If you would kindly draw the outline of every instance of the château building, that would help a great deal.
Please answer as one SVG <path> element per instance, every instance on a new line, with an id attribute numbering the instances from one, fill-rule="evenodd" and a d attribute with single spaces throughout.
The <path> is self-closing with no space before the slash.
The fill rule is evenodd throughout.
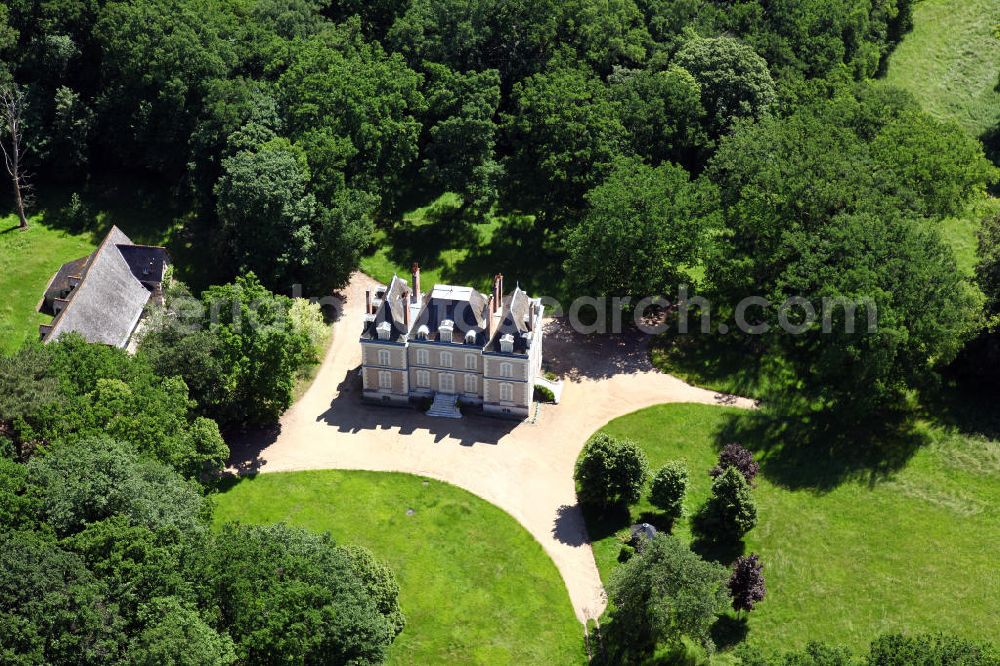
<path id="1" fill-rule="evenodd" d="M 395 275 L 389 285 L 366 293 L 365 321 L 361 337 L 363 394 L 367 400 L 393 404 L 406 404 L 429 398 L 433 400 L 429 415 L 459 417 L 458 405 L 480 406 L 486 414 L 526 418 L 533 403 L 534 387 L 541 370 L 543 334 L 542 330 L 543 308 L 540 299 L 530 297 L 518 286 L 507 295 L 503 295 L 503 275 L 494 277 L 492 293 L 487 296 L 470 287 L 436 284 L 427 294 L 421 291 L 419 266 L 413 264 L 412 287 Z"/>

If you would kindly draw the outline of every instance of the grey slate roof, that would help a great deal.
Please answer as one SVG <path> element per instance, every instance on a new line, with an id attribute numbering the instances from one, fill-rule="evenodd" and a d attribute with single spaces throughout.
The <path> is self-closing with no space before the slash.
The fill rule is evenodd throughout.
<path id="1" fill-rule="evenodd" d="M 65 298 L 71 290 L 70 277 L 76 277 L 81 276 L 92 255 L 86 256 L 63 264 L 51 280 L 47 288 L 39 311 L 48 315 L 55 315 L 54 304 L 55 300 Z"/>
<path id="2" fill-rule="evenodd" d="M 413 330 L 418 331 L 422 325 L 428 328 L 427 340 L 440 341 L 439 328 L 441 322 L 448 320 L 452 321 L 454 330 L 452 344 L 465 344 L 465 336 L 470 331 L 476 331 L 475 345 L 482 347 L 486 342 L 485 331 L 489 310 L 487 298 L 477 290 L 467 287 L 457 287 L 449 285 L 436 285 L 424 300 L 423 306 L 414 321 Z"/>
<path id="3" fill-rule="evenodd" d="M 169 260 L 163 248 L 136 246 L 118 227 L 113 227 L 86 264 L 79 285 L 69 293 L 69 301 L 53 321 L 51 330 L 45 338 L 47 343 L 69 332 L 77 332 L 89 341 L 122 347 L 126 345 L 151 295 L 150 289 L 142 284 L 134 273 L 157 270 L 159 274 L 147 273 L 146 282 L 157 284 L 162 281 L 164 267 Z"/>
<path id="4" fill-rule="evenodd" d="M 534 322 L 529 321 L 531 299 L 518 285 L 514 291 L 504 298 L 502 305 L 500 322 L 495 331 L 485 350 L 491 352 L 500 352 L 499 340 L 503 335 L 510 334 L 514 339 L 513 354 L 525 354 L 527 350 L 527 335 L 533 335 L 532 328 Z"/>
<path id="5" fill-rule="evenodd" d="M 409 307 L 410 290 L 405 281 L 394 275 L 372 320 L 365 322 L 361 337 L 368 340 L 377 339 L 377 326 L 386 321 L 391 325 L 389 341 L 402 342 L 407 334 L 404 309 Z"/>

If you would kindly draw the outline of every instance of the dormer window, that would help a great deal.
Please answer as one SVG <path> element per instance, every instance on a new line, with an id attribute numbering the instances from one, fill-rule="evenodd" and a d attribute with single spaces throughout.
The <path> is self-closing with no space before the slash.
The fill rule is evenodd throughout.
<path id="1" fill-rule="evenodd" d="M 502 353 L 513 353 L 513 345 L 514 339 L 511 334 L 504 334 L 500 339 L 500 349 Z"/>
<path id="2" fill-rule="evenodd" d="M 391 324 L 387 321 L 382 321 L 376 328 L 378 339 L 383 340 L 388 340 L 391 329 Z"/>
<path id="3" fill-rule="evenodd" d="M 422 340 L 426 340 L 429 333 L 429 328 L 425 325 L 420 325 L 417 330 L 417 339 Z"/>
<path id="4" fill-rule="evenodd" d="M 443 320 L 439 327 L 439 339 L 443 342 L 452 342 L 453 338 L 454 323 L 450 320 Z"/>
<path id="5" fill-rule="evenodd" d="M 468 331 L 465 335 L 465 343 L 469 345 L 474 345 L 476 342 L 477 333 L 475 329 L 473 329 Z"/>

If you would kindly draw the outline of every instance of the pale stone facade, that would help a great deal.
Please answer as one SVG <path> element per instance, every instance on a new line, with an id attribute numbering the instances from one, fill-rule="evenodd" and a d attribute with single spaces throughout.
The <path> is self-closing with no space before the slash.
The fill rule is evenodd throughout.
<path id="1" fill-rule="evenodd" d="M 535 379 L 541 371 L 543 307 L 539 299 L 531 299 L 519 287 L 503 298 L 503 276 L 496 276 L 492 295 L 486 296 L 468 287 L 437 285 L 427 294 L 420 293 L 419 268 L 414 266 L 413 289 L 396 275 L 388 286 L 367 295 L 365 326 L 361 336 L 363 395 L 367 400 L 391 404 L 404 404 L 442 394 L 454 396 L 459 404 L 481 407 L 485 413 L 520 418 L 529 416 L 533 400 Z"/>

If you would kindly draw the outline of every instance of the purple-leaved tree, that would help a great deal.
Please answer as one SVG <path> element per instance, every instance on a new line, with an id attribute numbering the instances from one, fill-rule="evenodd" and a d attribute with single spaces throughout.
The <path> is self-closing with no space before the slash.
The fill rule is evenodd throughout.
<path id="1" fill-rule="evenodd" d="M 755 553 L 748 556 L 740 556 L 734 564 L 732 573 L 728 583 L 733 608 L 737 611 L 751 611 L 757 603 L 763 600 L 766 595 L 766 583 L 762 572 L 763 566 Z"/>
<path id="2" fill-rule="evenodd" d="M 729 467 L 733 467 L 742 473 L 747 482 L 753 486 L 755 476 L 759 471 L 759 464 L 754 460 L 752 452 L 737 443 L 730 443 L 725 446 L 720 454 L 718 464 L 710 470 L 710 476 L 718 477 Z"/>

